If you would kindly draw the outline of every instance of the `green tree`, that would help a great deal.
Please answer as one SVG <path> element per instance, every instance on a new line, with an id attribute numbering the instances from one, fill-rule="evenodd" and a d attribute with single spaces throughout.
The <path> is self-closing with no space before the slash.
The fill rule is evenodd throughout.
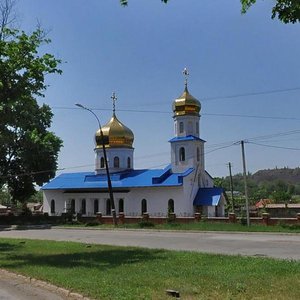
<path id="1" fill-rule="evenodd" d="M 272 16 L 271 14 L 272 19 L 278 17 L 279 20 L 285 23 L 293 23 L 300 22 L 300 1 L 298 0 L 276 0 L 274 5 L 272 9 Z M 242 13 L 246 13 L 249 8 L 254 4 L 256 3 L 256 0 L 240 0 L 242 7 Z M 126 6 L 128 5 L 128 0 L 120 0 L 121 5 Z M 162 0 L 160 1 L 166 3 L 170 1 L 171 0 Z"/>
<path id="2" fill-rule="evenodd" d="M 293 23 L 300 22 L 300 1 L 298 0 L 276 0 L 274 5 L 272 9 L 272 19 L 278 17 L 279 20 L 285 23 Z M 252 5 L 256 3 L 256 0 L 241 0 L 242 6 L 242 12 L 245 13 Z"/>
<path id="3" fill-rule="evenodd" d="M 62 73 L 58 66 L 61 62 L 49 53 L 40 54 L 40 46 L 50 42 L 45 36 L 42 30 L 38 29 L 28 35 L 22 31 L 6 28 L 1 21 L 0 34 L 0 188 L 6 185 L 11 195 L 13 200 L 18 200 L 24 203 L 35 191 L 34 184 L 41 185 L 54 177 L 57 166 L 58 153 L 62 145 L 61 139 L 48 130 L 50 126 L 53 115 L 49 106 L 44 104 L 39 106 L 37 102 L 37 97 L 43 97 L 46 89 L 45 78 L 46 74 Z"/>

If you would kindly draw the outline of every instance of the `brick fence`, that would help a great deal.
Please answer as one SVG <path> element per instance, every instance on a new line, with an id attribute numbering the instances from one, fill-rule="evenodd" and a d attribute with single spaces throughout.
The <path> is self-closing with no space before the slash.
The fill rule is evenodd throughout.
<path id="1" fill-rule="evenodd" d="M 117 217 L 119 224 L 134 224 L 142 222 L 149 222 L 155 224 L 162 224 L 170 222 L 177 223 L 193 223 L 203 221 L 222 223 L 241 223 L 245 222 L 245 218 L 238 217 L 233 213 L 229 213 L 228 217 L 210 217 L 210 218 L 203 216 L 199 213 L 195 213 L 195 215 L 191 217 L 187 217 L 177 216 L 173 213 L 166 217 L 162 217 L 152 216 L 145 212 L 142 216 L 127 216 L 123 213 L 120 213 Z M 65 215 L 59 216 L 48 216 L 48 214 L 40 215 L 37 216 L 33 215 L 29 217 L 6 215 L 0 215 L 0 225 L 7 225 L 18 224 L 22 225 L 27 224 L 59 224 L 76 220 L 85 223 L 114 224 L 112 216 L 103 216 L 100 212 L 95 216 L 82 216 L 79 214 L 71 216 L 71 220 L 68 220 Z M 300 225 L 300 213 L 298 213 L 293 217 L 285 218 L 273 217 L 268 213 L 263 213 L 261 217 L 251 217 L 250 220 L 251 224 L 271 225 L 282 224 L 287 224 L 289 225 L 296 224 Z"/>
<path id="2" fill-rule="evenodd" d="M 209 218 L 201 216 L 201 214 L 197 213 L 192 217 L 177 217 L 175 213 L 171 214 L 167 217 L 154 217 L 145 212 L 142 216 L 127 216 L 122 213 L 120 213 L 117 217 L 119 224 L 135 224 L 141 222 L 150 222 L 154 224 L 163 224 L 169 222 L 180 223 L 182 224 L 187 223 L 191 223 L 200 222 L 201 220 L 210 222 L 223 223 L 242 223 L 242 218 L 238 217 L 233 213 L 229 213 L 229 217 L 211 217 Z M 293 218 L 271 218 L 269 213 L 263 213 L 261 217 L 251 217 L 250 220 L 251 224 L 269 225 L 284 224 L 300 224 L 300 212 Z M 81 216 L 78 220 L 85 223 L 91 222 L 95 222 L 95 220 L 100 224 L 113 224 L 112 216 L 104 216 L 100 213 L 97 213 L 96 217 L 87 217 Z"/>

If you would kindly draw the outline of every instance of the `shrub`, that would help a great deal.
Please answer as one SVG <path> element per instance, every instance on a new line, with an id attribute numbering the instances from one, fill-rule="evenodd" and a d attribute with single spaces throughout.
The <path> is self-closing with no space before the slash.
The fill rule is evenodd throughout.
<path id="1" fill-rule="evenodd" d="M 148 228 L 155 227 L 155 224 L 149 221 L 141 221 L 140 223 L 139 221 L 139 226 L 142 228 Z"/>

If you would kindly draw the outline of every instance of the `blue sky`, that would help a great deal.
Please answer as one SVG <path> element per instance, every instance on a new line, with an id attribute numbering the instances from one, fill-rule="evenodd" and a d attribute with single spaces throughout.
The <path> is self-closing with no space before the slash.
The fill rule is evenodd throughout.
<path id="1" fill-rule="evenodd" d="M 42 47 L 41 51 L 51 52 L 64 61 L 62 76 L 50 76 L 46 79 L 49 86 L 45 98 L 38 100 L 48 104 L 53 108 L 54 116 L 51 130 L 63 139 L 64 145 L 59 156 L 59 168 L 66 168 L 64 172 L 93 170 L 94 156 L 94 143 L 93 136 L 97 128 L 96 120 L 88 112 L 75 108 L 74 103 L 79 102 L 88 107 L 95 109 L 103 125 L 110 119 L 112 106 L 110 96 L 114 90 L 117 94 L 117 116 L 135 133 L 135 168 L 150 168 L 167 165 L 170 160 L 170 147 L 168 140 L 173 137 L 172 102 L 184 89 L 182 71 L 185 66 L 189 69 L 189 90 L 202 104 L 200 127 L 200 137 L 206 141 L 206 168 L 212 176 L 226 176 L 228 172 L 227 162 L 233 163 L 233 173 L 242 172 L 240 145 L 228 146 L 237 141 L 300 129 L 300 80 L 300 24 L 286 25 L 270 18 L 272 1 L 260 1 L 245 15 L 241 15 L 239 0 L 171 0 L 167 6 L 158 0 L 129 0 L 129 7 L 121 7 L 118 0 L 54 0 L 48 1 L 20 0 L 17 6 L 20 28 L 28 31 L 33 30 L 38 20 L 49 33 L 52 43 Z M 299 167 L 299 151 L 272 147 L 300 148 L 300 131 L 293 134 L 262 138 L 252 141 L 269 147 L 246 143 L 247 168 L 251 173 L 260 169 L 286 166 Z M 229 115 L 244 115 L 257 117 L 238 117 Z"/>

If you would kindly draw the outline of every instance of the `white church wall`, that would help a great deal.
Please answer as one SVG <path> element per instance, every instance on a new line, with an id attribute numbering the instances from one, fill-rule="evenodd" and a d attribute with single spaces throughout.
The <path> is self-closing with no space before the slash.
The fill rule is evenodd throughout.
<path id="1" fill-rule="evenodd" d="M 193 212 L 193 205 L 186 200 L 183 187 L 164 187 L 162 188 L 141 188 L 133 189 L 127 193 L 114 193 L 114 201 L 117 214 L 119 213 L 119 200 L 123 199 L 125 215 L 132 216 L 141 216 L 141 203 L 144 198 L 147 202 L 147 212 L 152 216 L 166 216 L 168 212 L 168 201 L 173 198 L 174 204 L 174 212 L 179 216 L 191 215 Z M 81 213 L 81 203 L 84 198 L 86 201 L 86 216 L 94 216 L 94 200 L 98 200 L 98 211 L 105 215 L 106 215 L 106 202 L 109 197 L 109 193 L 64 193 L 61 191 L 44 191 L 44 212 L 48 212 L 50 215 L 50 204 L 53 198 L 55 201 L 55 214 L 59 215 L 64 212 L 65 212 L 69 202 L 69 207 L 72 199 L 75 199 L 75 213 Z"/>
<path id="2" fill-rule="evenodd" d="M 43 212 L 47 212 L 49 215 L 53 215 L 60 214 L 63 212 L 64 212 L 65 206 L 63 194 L 59 191 L 46 190 L 43 194 Z M 54 200 L 55 202 L 55 212 L 53 213 L 51 213 L 51 201 Z"/>

